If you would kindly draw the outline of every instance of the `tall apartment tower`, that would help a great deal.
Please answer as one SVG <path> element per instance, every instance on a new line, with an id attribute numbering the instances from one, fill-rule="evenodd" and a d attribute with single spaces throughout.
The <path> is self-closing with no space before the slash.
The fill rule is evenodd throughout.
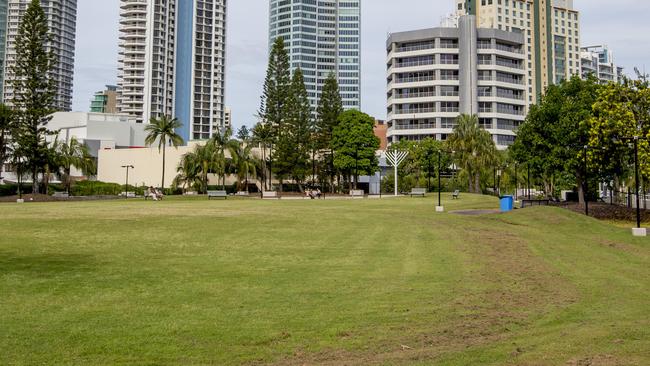
<path id="1" fill-rule="evenodd" d="M 535 103 L 549 85 L 557 83 L 574 75 L 581 75 L 579 12 L 574 9 L 572 0 L 456 0 L 457 10 L 457 15 L 476 15 L 478 28 L 493 28 L 523 34 L 526 42 L 525 46 L 528 93 L 527 98 L 530 103 Z"/>
<path id="2" fill-rule="evenodd" d="M 49 31 L 52 35 L 52 41 L 46 47 L 54 53 L 57 62 L 55 68 L 50 76 L 56 81 L 57 88 L 55 98 L 55 107 L 60 111 L 70 111 L 72 102 L 76 27 L 77 0 L 42 0 L 41 3 L 48 20 Z M 15 62 L 16 53 L 15 46 L 15 39 L 18 33 L 20 22 L 30 0 L 0 0 L 0 27 L 5 21 L 7 26 L 0 31 L 0 46 L 4 49 L 0 52 L 0 56 L 4 62 L 2 66 L 2 86 L 4 103 L 10 104 L 14 96 L 13 88 L 6 82 L 12 78 L 11 69 Z M 6 16 L 1 15 L 6 8 Z M 3 35 L 7 37 L 3 42 Z M 6 28 L 6 33 L 2 33 Z"/>
<path id="3" fill-rule="evenodd" d="M 184 125 L 178 132 L 186 141 L 209 139 L 217 129 L 223 128 L 225 116 L 225 54 L 226 32 L 226 0 L 121 0 L 120 38 L 118 68 L 118 112 L 130 114 L 138 123 L 146 123 L 152 117 L 156 118 L 166 115 L 178 118 Z"/>
<path id="4" fill-rule="evenodd" d="M 475 16 L 468 15 L 457 18 L 458 27 L 424 29 L 390 34 L 386 44 L 388 63 L 387 77 L 388 143 L 394 143 L 402 140 L 419 141 L 428 137 L 445 141 L 456 126 L 458 114 L 474 114 L 478 116 L 480 127 L 488 131 L 499 148 L 504 149 L 515 141 L 515 132 L 524 119 L 528 104 L 526 100 L 524 34 L 489 28 L 477 28 Z"/>
<path id="5" fill-rule="evenodd" d="M 316 108 L 325 80 L 333 72 L 338 78 L 344 109 L 359 109 L 361 101 L 360 92 L 360 12 L 361 0 L 295 0 L 291 1 L 281 0 L 270 0 L 269 41 L 271 45 L 279 36 L 284 39 L 290 56 L 292 72 L 300 67 L 304 74 L 306 86 L 312 108 Z"/>

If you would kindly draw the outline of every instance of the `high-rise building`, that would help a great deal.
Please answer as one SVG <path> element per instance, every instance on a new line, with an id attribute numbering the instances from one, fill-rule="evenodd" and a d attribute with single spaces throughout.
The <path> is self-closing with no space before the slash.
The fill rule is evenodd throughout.
<path id="1" fill-rule="evenodd" d="M 71 111 L 73 82 L 75 47 L 77 0 L 42 0 L 41 3 L 48 20 L 49 31 L 52 35 L 52 40 L 47 46 L 48 50 L 52 51 L 56 59 L 56 66 L 50 76 L 56 83 L 55 107 L 61 111 Z M 0 27 L 3 23 L 2 10 L 6 7 L 6 42 L 0 44 L 5 46 L 0 55 L 4 52 L 3 78 L 2 82 L 4 102 L 10 105 L 15 93 L 8 82 L 12 77 L 11 68 L 15 62 L 16 57 L 15 42 L 22 17 L 31 0 L 2 0 L 0 4 Z M 0 31 L 0 42 L 2 39 L 2 31 Z"/>
<path id="2" fill-rule="evenodd" d="M 580 51 L 580 39 L 579 12 L 574 9 L 572 0 L 456 0 L 457 14 L 467 14 L 476 16 L 478 28 L 491 28 L 523 34 L 525 39 L 527 100 L 532 103 L 536 102 L 548 86 L 569 78 L 573 75 L 580 75 L 581 64 Z"/>
<path id="3" fill-rule="evenodd" d="M 605 44 L 597 46 L 583 47 L 581 54 L 581 60 L 582 74 L 583 78 L 592 75 L 599 79 L 601 83 L 614 82 L 620 82 L 623 78 L 623 68 L 615 65 L 613 53 Z"/>
<path id="4" fill-rule="evenodd" d="M 295 0 L 291 1 L 281 0 L 270 0 L 270 20 L 269 39 L 270 45 L 279 37 L 284 39 L 291 61 L 291 71 L 301 67 L 305 77 L 305 82 L 312 108 L 316 108 L 324 82 L 331 72 L 338 77 L 344 109 L 359 109 L 361 101 L 360 92 L 360 73 L 361 69 L 360 58 L 360 0 Z"/>
<path id="5" fill-rule="evenodd" d="M 106 89 L 95 93 L 94 98 L 91 102 L 90 112 L 95 113 L 108 113 L 113 114 L 117 113 L 116 98 L 117 91 L 117 86 L 111 85 L 106 85 Z"/>
<path id="6" fill-rule="evenodd" d="M 205 0 L 187 1 L 165 0 L 121 0 L 120 38 L 118 68 L 118 111 L 132 116 L 140 123 L 166 115 L 178 118 L 184 125 L 178 132 L 186 141 L 210 138 L 214 131 L 224 127 L 226 15 L 226 0 Z"/>
<path id="7" fill-rule="evenodd" d="M 226 106 L 224 113 L 224 128 L 232 128 L 232 113 L 231 108 L 227 107 Z"/>
<path id="8" fill-rule="evenodd" d="M 387 78 L 388 144 L 403 140 L 419 141 L 428 137 L 445 141 L 456 126 L 458 114 L 476 114 L 479 119 L 479 125 L 490 133 L 499 149 L 514 143 L 516 129 L 524 120 L 528 103 L 526 99 L 525 37 L 522 33 L 489 28 L 476 28 L 476 16 L 459 16 L 457 28 L 433 28 L 391 34 L 387 41 L 388 65 Z"/>
<path id="9" fill-rule="evenodd" d="M 6 48 L 7 32 L 7 20 L 8 0 L 0 0 L 0 91 L 3 90 L 4 88 L 4 69 Z M 2 97 L 2 93 L 0 92 L 0 100 Z"/>

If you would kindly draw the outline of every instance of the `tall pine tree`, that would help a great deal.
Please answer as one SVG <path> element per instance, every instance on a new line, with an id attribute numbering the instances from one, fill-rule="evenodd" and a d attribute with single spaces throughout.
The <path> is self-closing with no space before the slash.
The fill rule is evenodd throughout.
<path id="1" fill-rule="evenodd" d="M 334 189 L 334 177 L 336 173 L 334 162 L 334 149 L 332 145 L 333 132 L 339 122 L 339 117 L 343 112 L 342 100 L 340 95 L 338 82 L 334 73 L 330 73 L 324 84 L 320 99 L 318 103 L 316 126 L 315 130 L 318 142 L 319 148 L 325 152 L 324 156 L 327 173 L 330 177 L 330 185 L 333 193 Z"/>
<path id="2" fill-rule="evenodd" d="M 26 162 L 31 172 L 33 181 L 33 192 L 38 192 L 38 173 L 46 163 L 48 146 L 46 141 L 48 117 L 55 111 L 54 107 L 56 88 L 55 80 L 50 76 L 56 63 L 53 51 L 46 49 L 51 40 L 48 27 L 48 20 L 39 0 L 32 0 L 23 15 L 15 41 L 16 54 L 15 63 L 10 69 L 11 75 L 7 81 L 13 89 L 14 96 L 11 102 L 16 112 L 17 124 L 16 133 L 12 136 L 17 146 L 16 150 Z"/>
<path id="3" fill-rule="evenodd" d="M 276 150 L 276 172 L 279 177 L 291 177 L 298 185 L 302 192 L 302 185 L 309 171 L 309 154 L 311 147 L 310 142 L 312 126 L 312 118 L 310 105 L 302 71 L 299 67 L 294 73 L 286 105 L 286 114 L 287 118 L 279 137 Z"/>
<path id="4" fill-rule="evenodd" d="M 289 58 L 284 42 L 283 38 L 277 38 L 273 45 L 270 53 L 268 66 L 265 80 L 259 113 L 261 119 L 260 123 L 267 125 L 271 131 L 273 137 L 269 146 L 271 154 L 269 165 L 269 170 L 273 169 L 273 153 L 275 145 L 280 138 L 286 118 L 286 106 L 291 82 Z M 271 175 L 268 180 L 272 181 Z"/>

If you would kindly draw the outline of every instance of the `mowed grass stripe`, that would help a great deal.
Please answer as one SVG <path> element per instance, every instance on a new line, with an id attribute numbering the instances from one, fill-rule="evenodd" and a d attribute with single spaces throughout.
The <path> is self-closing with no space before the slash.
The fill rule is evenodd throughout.
<path id="1" fill-rule="evenodd" d="M 472 217 L 434 213 L 435 198 L 421 199 L 287 201 L 175 199 L 157 203 L 140 201 L 34 204 L 13 207 L 0 213 L 0 276 L 1 308 L 0 357 L 0 364 L 73 364 L 86 365 L 153 364 L 237 365 L 242 364 L 559 364 L 587 359 L 633 364 L 650 360 L 647 325 L 648 291 L 648 248 L 646 240 L 631 239 L 626 231 L 558 209 L 541 208 L 504 215 Z M 496 199 L 465 194 L 456 202 L 445 194 L 447 210 L 496 208 Z"/>

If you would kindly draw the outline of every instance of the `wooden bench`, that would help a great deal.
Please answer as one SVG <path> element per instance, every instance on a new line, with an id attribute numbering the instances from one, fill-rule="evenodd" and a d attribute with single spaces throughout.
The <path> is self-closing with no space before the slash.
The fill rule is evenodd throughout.
<path id="1" fill-rule="evenodd" d="M 279 199 L 280 197 L 276 191 L 264 191 L 262 194 L 262 199 Z"/>
<path id="2" fill-rule="evenodd" d="M 427 191 L 426 188 L 412 188 L 410 195 L 411 197 L 416 196 L 426 197 L 425 196 Z"/>
<path id="3" fill-rule="evenodd" d="M 349 193 L 352 198 L 364 198 L 365 196 L 365 192 L 362 190 L 351 190 L 350 193 Z"/>
<path id="4" fill-rule="evenodd" d="M 222 190 L 217 190 L 219 191 L 208 191 L 207 194 L 209 200 L 212 198 L 220 198 L 227 199 L 228 195 L 226 191 Z"/>
<path id="5" fill-rule="evenodd" d="M 236 196 L 249 197 L 250 195 L 250 193 L 246 191 L 239 191 L 235 194 Z"/>
<path id="6" fill-rule="evenodd" d="M 452 199 L 459 199 L 460 190 L 459 192 L 459 190 L 455 190 L 452 195 Z"/>
<path id="7" fill-rule="evenodd" d="M 132 198 L 136 198 L 136 196 L 135 192 L 122 192 L 118 195 L 121 197 Z"/>
<path id="8" fill-rule="evenodd" d="M 69 194 L 66 192 L 55 192 L 52 196 L 52 197 L 57 198 L 69 198 Z"/>

